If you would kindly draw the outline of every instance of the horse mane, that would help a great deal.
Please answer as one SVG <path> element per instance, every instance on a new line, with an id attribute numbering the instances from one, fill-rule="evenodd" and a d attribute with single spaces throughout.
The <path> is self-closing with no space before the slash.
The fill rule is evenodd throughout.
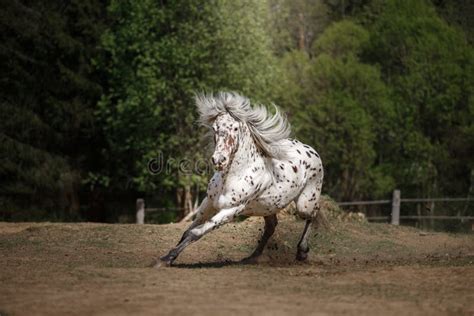
<path id="1" fill-rule="evenodd" d="M 282 147 L 277 142 L 289 138 L 291 131 L 291 127 L 284 114 L 282 114 L 277 106 L 273 104 L 276 113 L 272 115 L 265 106 L 258 104 L 252 106 L 249 99 L 235 92 L 221 92 L 216 95 L 211 94 L 207 95 L 203 94 L 198 94 L 195 98 L 198 111 L 200 116 L 199 121 L 205 126 L 210 127 L 215 120 L 219 115 L 227 113 L 237 120 L 246 123 L 257 147 L 261 150 L 262 154 L 268 157 L 275 158 L 283 157 Z"/>

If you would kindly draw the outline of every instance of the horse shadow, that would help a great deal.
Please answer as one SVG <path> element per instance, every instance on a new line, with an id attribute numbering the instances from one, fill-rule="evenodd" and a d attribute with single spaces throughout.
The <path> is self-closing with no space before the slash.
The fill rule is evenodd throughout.
<path id="1" fill-rule="evenodd" d="M 200 262 L 194 263 L 175 263 L 170 266 L 174 268 L 189 269 L 214 268 L 221 268 L 233 266 L 248 266 L 253 264 L 243 262 L 242 260 L 236 260 L 238 261 L 230 260 L 223 260 L 221 261 Z"/>
<path id="2" fill-rule="evenodd" d="M 310 261 L 301 262 L 294 259 L 294 258 L 279 257 L 265 260 L 254 260 L 246 258 L 239 260 L 234 260 L 228 259 L 205 262 L 187 263 L 173 263 L 171 267 L 175 268 L 188 269 L 215 268 L 234 267 L 268 266 L 271 267 L 287 267 L 297 265 L 306 265 L 310 264 Z"/>

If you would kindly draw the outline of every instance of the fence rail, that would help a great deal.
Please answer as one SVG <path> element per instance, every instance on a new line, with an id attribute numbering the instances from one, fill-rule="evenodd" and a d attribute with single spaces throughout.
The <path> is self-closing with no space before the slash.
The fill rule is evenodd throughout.
<path id="1" fill-rule="evenodd" d="M 341 206 L 345 206 L 360 205 L 368 205 L 385 204 L 389 204 L 393 201 L 391 200 L 376 200 L 374 201 L 363 201 L 345 202 L 338 202 L 337 204 Z"/>
<path id="2" fill-rule="evenodd" d="M 467 220 L 472 221 L 472 230 L 474 230 L 474 216 L 446 216 L 442 215 L 438 216 L 433 215 L 425 216 L 416 215 L 412 216 L 408 215 L 400 215 L 401 203 L 410 203 L 433 202 L 469 202 L 474 201 L 474 198 L 401 198 L 401 194 L 400 190 L 393 190 L 392 200 L 359 201 L 343 202 L 336 202 L 340 206 L 374 205 L 391 204 L 392 206 L 392 210 L 390 216 L 381 216 L 367 217 L 371 220 L 385 220 L 389 219 L 393 225 L 399 225 L 401 219 L 422 219 L 445 220 Z"/>
<path id="3" fill-rule="evenodd" d="M 401 202 L 457 202 L 470 201 L 474 201 L 474 199 L 466 198 L 408 198 L 404 199 L 401 199 Z"/>
<path id="4" fill-rule="evenodd" d="M 145 205 L 145 200 L 141 198 L 140 198 L 136 200 L 136 223 L 139 224 L 144 224 L 145 220 L 145 217 L 146 213 L 151 212 L 170 211 L 170 210 L 177 211 L 183 210 L 183 208 L 167 208 L 163 207 L 159 208 L 146 208 Z"/>
<path id="5" fill-rule="evenodd" d="M 431 215 L 427 216 L 422 216 L 400 215 L 401 204 L 404 203 L 438 202 L 469 202 L 474 201 L 474 198 L 401 198 L 401 194 L 400 190 L 394 190 L 392 196 L 391 200 L 356 201 L 338 202 L 336 203 L 340 206 L 378 205 L 387 204 L 391 204 L 392 207 L 390 216 L 381 216 L 367 217 L 371 220 L 390 220 L 391 224 L 396 225 L 400 225 L 400 219 L 425 219 L 448 220 L 467 220 L 472 221 L 472 228 L 474 231 L 474 216 L 446 216 L 442 215 L 438 216 Z M 144 199 L 137 199 L 136 204 L 136 224 L 144 224 L 145 216 L 145 212 L 152 212 L 172 210 L 180 211 L 184 208 L 145 208 L 145 203 Z"/>
<path id="6" fill-rule="evenodd" d="M 429 219 L 448 220 L 474 220 L 474 216 L 441 216 L 443 215 L 437 216 L 419 216 L 413 215 L 415 216 L 400 216 L 401 219 Z"/>
<path id="7" fill-rule="evenodd" d="M 447 220 L 474 220 L 474 216 L 424 216 L 412 215 L 414 216 L 407 215 L 409 216 L 401 216 L 398 218 L 403 219 L 428 219 Z M 391 216 L 369 216 L 371 217 L 367 217 L 367 219 L 372 220 L 390 220 Z"/>
<path id="8" fill-rule="evenodd" d="M 184 209 L 182 208 L 169 208 L 164 207 L 160 208 L 145 208 L 145 211 L 147 212 L 151 212 L 168 211 L 179 211 Z"/>
<path id="9" fill-rule="evenodd" d="M 468 198 L 404 198 L 399 200 L 402 202 L 453 202 L 474 201 L 474 199 Z M 376 200 L 372 201 L 362 201 L 340 202 L 336 202 L 338 205 L 343 206 L 362 205 L 385 204 L 389 204 L 393 201 L 391 200 Z"/>

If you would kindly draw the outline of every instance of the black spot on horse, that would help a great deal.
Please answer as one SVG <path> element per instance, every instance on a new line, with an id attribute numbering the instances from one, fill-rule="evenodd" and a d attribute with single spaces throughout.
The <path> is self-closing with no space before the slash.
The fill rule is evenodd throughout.
<path id="1" fill-rule="evenodd" d="M 296 166 L 292 166 L 294 172 L 296 173 L 297 171 L 297 167 Z"/>

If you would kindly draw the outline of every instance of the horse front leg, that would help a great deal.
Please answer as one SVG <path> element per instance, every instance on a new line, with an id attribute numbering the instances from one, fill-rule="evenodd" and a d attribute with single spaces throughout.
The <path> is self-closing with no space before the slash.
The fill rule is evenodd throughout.
<path id="1" fill-rule="evenodd" d="M 183 250 L 190 244 L 198 240 L 203 236 L 209 232 L 216 229 L 225 224 L 231 221 L 243 211 L 244 207 L 243 205 L 239 206 L 221 210 L 209 220 L 200 225 L 186 231 L 183 236 L 181 240 L 176 247 L 170 250 L 167 255 L 161 257 L 155 265 L 155 267 L 159 267 L 163 265 L 171 266 L 172 264 Z"/>
<path id="2" fill-rule="evenodd" d="M 177 247 L 183 242 L 185 238 L 189 233 L 189 231 L 198 226 L 202 224 L 214 215 L 216 211 L 212 204 L 212 200 L 211 202 L 206 196 L 199 206 L 195 218 L 188 228 L 186 229 L 176 247 Z M 153 260 L 151 264 L 152 267 L 162 265 L 159 257 Z"/>
<path id="3" fill-rule="evenodd" d="M 180 240 L 177 245 L 183 241 L 186 235 L 186 233 L 196 227 L 204 223 L 216 213 L 216 211 L 212 204 L 212 201 L 210 200 L 206 197 L 202 202 L 198 208 L 195 219 L 193 221 L 183 234 Z"/>

